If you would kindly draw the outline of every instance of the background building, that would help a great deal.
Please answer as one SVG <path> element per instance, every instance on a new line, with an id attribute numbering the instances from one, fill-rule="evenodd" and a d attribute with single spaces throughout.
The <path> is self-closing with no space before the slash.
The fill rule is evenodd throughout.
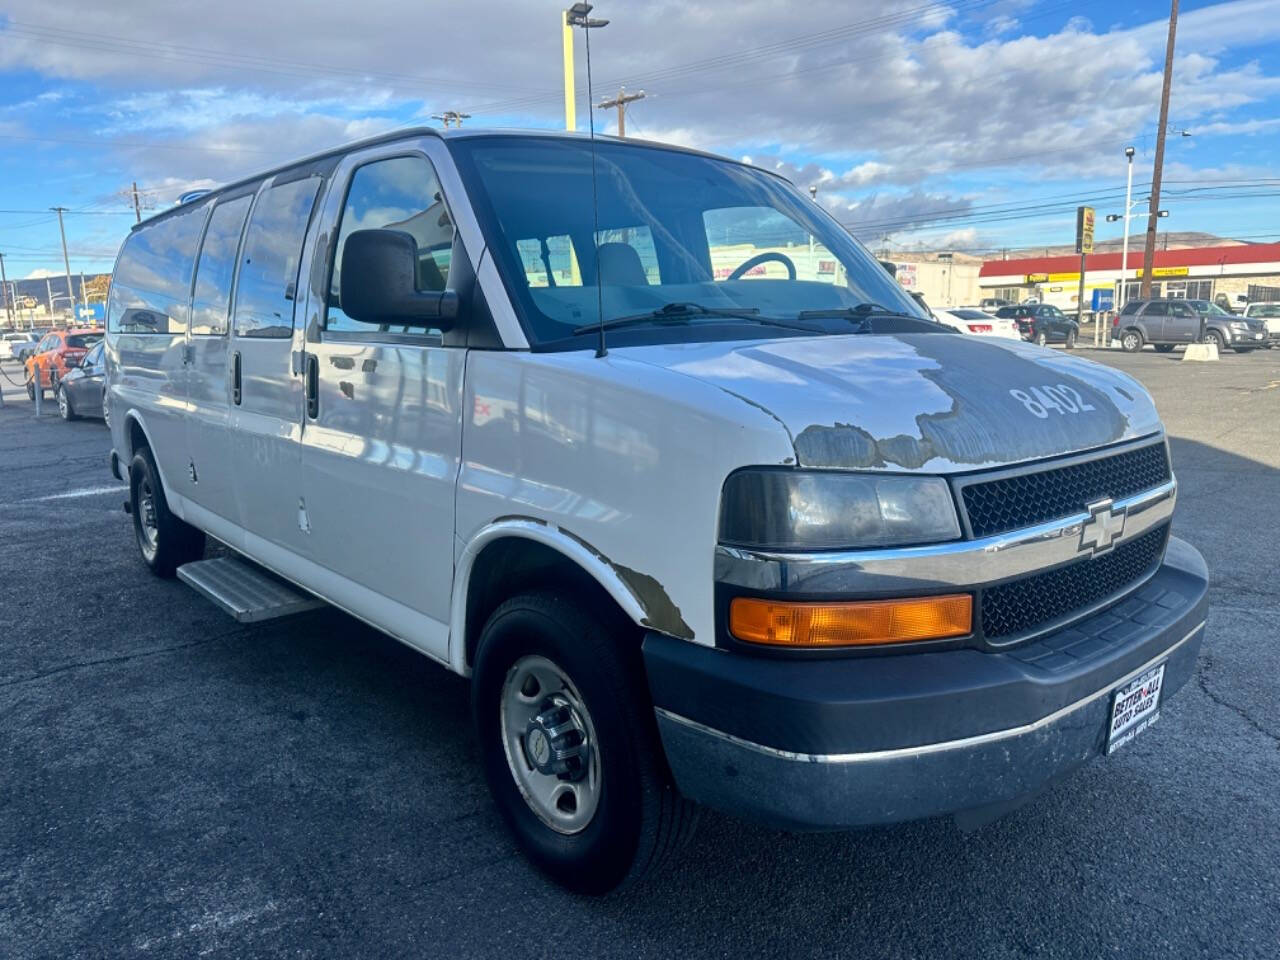
<path id="1" fill-rule="evenodd" d="M 1154 259 L 1152 296 L 1216 300 L 1222 294 L 1235 308 L 1250 300 L 1280 300 L 1280 243 L 1264 244 L 1242 244 L 1157 251 Z M 1021 303 L 1032 295 L 1072 313 L 1076 308 L 1080 275 L 1080 257 L 1073 255 L 990 260 L 981 265 L 979 283 L 983 296 L 995 296 Z M 1091 292 L 1097 288 L 1119 295 L 1122 279 L 1127 285 L 1123 301 L 1138 297 L 1144 251 L 1130 249 L 1127 264 L 1121 270 L 1121 253 L 1100 253 L 1087 256 L 1085 265 L 1086 313 L 1091 309 Z"/>

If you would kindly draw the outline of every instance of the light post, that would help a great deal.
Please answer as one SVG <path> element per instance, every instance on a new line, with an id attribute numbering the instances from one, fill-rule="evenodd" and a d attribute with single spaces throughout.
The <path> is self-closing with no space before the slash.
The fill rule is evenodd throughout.
<path id="1" fill-rule="evenodd" d="M 565 117 L 566 130 L 572 131 L 576 129 L 576 114 L 574 65 L 573 27 L 580 27 L 586 30 L 603 27 L 609 24 L 608 20 L 591 18 L 589 15 L 594 6 L 589 3 L 577 2 L 561 14 L 564 81 Z M 589 110 L 591 106 L 589 93 Z"/>

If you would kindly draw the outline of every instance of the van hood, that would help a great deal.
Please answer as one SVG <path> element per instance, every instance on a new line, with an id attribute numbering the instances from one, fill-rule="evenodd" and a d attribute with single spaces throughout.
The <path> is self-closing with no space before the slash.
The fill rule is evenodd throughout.
<path id="1" fill-rule="evenodd" d="M 933 472 L 955 472 L 1069 454 L 1159 432 L 1162 427 L 1149 394 L 1133 377 L 1074 355 L 1017 341 L 944 334 L 831 336 L 617 348 L 611 354 L 669 369 L 711 384 L 772 415 L 788 431 L 799 465 L 808 467 Z"/>

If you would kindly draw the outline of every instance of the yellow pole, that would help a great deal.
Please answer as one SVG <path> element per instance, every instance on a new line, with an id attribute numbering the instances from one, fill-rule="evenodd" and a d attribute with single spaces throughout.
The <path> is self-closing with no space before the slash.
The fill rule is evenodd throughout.
<path id="1" fill-rule="evenodd" d="M 563 37 L 564 82 L 565 110 L 565 118 L 566 130 L 573 132 L 576 128 L 576 115 L 574 65 L 574 45 L 573 28 L 569 25 L 567 10 L 561 14 Z"/>

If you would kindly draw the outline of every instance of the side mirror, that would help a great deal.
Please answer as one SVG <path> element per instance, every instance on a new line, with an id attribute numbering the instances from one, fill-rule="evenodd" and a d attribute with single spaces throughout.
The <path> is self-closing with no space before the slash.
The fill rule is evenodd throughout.
<path id="1" fill-rule="evenodd" d="M 452 290 L 425 292 L 417 290 L 418 260 L 417 242 L 410 233 L 389 229 L 358 230 L 350 234 L 344 244 L 340 283 L 340 298 L 343 312 L 354 319 L 371 324 L 408 325 L 444 329 L 451 327 L 457 315 L 458 297 Z"/>

